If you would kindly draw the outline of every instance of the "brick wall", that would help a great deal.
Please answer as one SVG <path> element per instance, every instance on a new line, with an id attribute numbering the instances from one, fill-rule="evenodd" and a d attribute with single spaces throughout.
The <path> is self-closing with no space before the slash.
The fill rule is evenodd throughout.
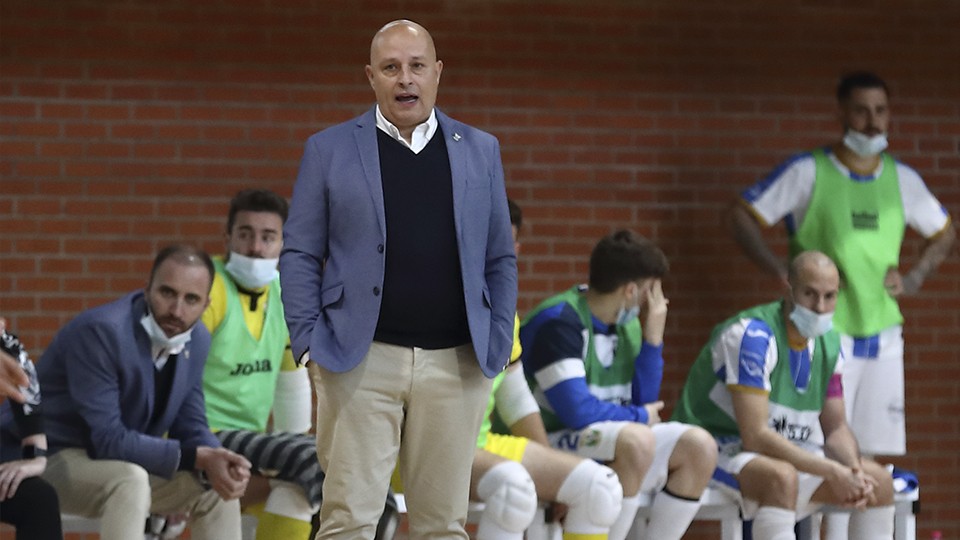
<path id="1" fill-rule="evenodd" d="M 501 141 L 509 194 L 523 206 L 526 219 L 521 266 L 521 309 L 528 309 L 540 298 L 584 278 L 588 253 L 595 240 L 615 227 L 628 226 L 661 242 L 672 261 L 665 398 L 674 400 L 691 361 L 713 324 L 736 309 L 771 298 L 777 288 L 740 254 L 723 224 L 724 209 L 737 191 L 793 152 L 837 138 L 832 91 L 838 73 L 853 68 L 875 69 L 889 80 L 893 94 L 892 151 L 919 170 L 953 216 L 960 216 L 960 34 L 960 4 L 947 0 L 785 0 L 775 4 L 753 0 L 622 1 L 470 0 L 327 2 L 319 0 L 171 1 L 104 0 L 5 0 L 0 7 L 0 258 L 0 309 L 38 356 L 59 326 L 79 312 L 143 285 L 153 252 L 168 242 L 186 240 L 220 253 L 227 200 L 239 188 L 262 185 L 289 196 L 304 139 L 312 132 L 363 112 L 373 101 L 363 74 L 371 34 L 384 22 L 404 15 L 430 27 L 445 65 L 439 103 L 451 115 L 495 133 Z M 960 537 L 960 452 L 960 264 L 955 252 L 919 296 L 905 301 L 910 456 L 897 462 L 920 471 L 924 487 L 920 538 L 939 528 L 949 537 Z M 921 240 L 909 234 L 903 255 L 906 266 L 916 258 Z M 767 233 L 783 252 L 781 228 Z"/>

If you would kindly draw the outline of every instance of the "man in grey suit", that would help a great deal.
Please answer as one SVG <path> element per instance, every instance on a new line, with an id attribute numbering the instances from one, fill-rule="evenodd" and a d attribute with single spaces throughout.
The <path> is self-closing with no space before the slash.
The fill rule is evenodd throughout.
<path id="1" fill-rule="evenodd" d="M 449 118 L 434 107 L 442 67 L 429 32 L 414 22 L 403 20 L 388 23 L 375 34 L 366 73 L 377 99 L 377 106 L 357 118 L 314 134 L 307 142 L 293 196 L 280 261 L 282 295 L 295 358 L 309 363 L 318 399 L 317 444 L 321 466 L 326 472 L 318 538 L 372 538 L 395 463 L 403 483 L 412 538 L 468 538 L 464 530 L 473 449 L 490 387 L 490 378 L 501 371 L 509 358 L 516 300 L 516 267 L 498 142 L 493 136 Z"/>
<path id="2" fill-rule="evenodd" d="M 204 325 L 197 324 L 207 304 L 214 268 L 207 254 L 191 246 L 171 246 L 158 252 L 146 288 L 80 314 L 60 330 L 36 366 L 43 395 L 46 432 L 50 454 L 43 478 L 55 487 L 62 511 L 101 519 L 101 540 L 129 540 L 143 537 L 148 514 L 189 514 L 192 538 L 199 540 L 240 539 L 240 516 L 238 498 L 244 493 L 250 474 L 250 462 L 223 447 L 207 426 L 202 389 L 202 374 L 211 339 Z M 4 447 L 19 439 L 19 433 L 5 431 L 0 438 Z"/>

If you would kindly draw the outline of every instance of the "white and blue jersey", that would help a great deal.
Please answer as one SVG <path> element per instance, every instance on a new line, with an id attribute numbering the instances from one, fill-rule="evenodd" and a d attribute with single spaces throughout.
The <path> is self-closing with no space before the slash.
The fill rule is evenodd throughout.
<path id="1" fill-rule="evenodd" d="M 766 226 L 771 226 L 783 220 L 789 235 L 793 234 L 802 223 L 810 203 L 816 178 L 815 160 L 812 152 L 805 152 L 793 156 L 779 165 L 768 175 L 742 192 L 741 197 L 749 210 Z M 922 236 L 929 239 L 944 230 L 950 221 L 948 212 L 929 190 L 918 173 L 906 164 L 896 161 L 896 168 L 906 224 Z M 830 148 L 826 147 L 824 151 L 834 166 L 852 180 L 860 182 L 870 182 L 882 174 L 882 164 L 870 175 L 859 175 L 842 164 Z"/>

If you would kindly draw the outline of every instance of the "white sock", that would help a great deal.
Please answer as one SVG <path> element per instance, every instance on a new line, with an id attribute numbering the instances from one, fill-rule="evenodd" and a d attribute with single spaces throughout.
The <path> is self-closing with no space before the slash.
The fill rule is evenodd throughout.
<path id="1" fill-rule="evenodd" d="M 828 513 L 823 515 L 822 524 L 825 531 L 825 540 L 847 540 L 850 520 L 850 514 L 846 513 Z"/>
<path id="2" fill-rule="evenodd" d="M 631 497 L 624 497 L 622 501 L 621 511 L 615 522 L 611 527 L 608 536 L 608 540 L 624 540 L 630 531 L 640 505 L 640 492 Z"/>
<path id="3" fill-rule="evenodd" d="M 643 538 L 651 540 L 662 540 L 680 539 L 694 518 L 700 506 L 699 500 L 694 501 L 677 497 L 663 489 L 655 496 L 645 534 Z"/>
<path id="4" fill-rule="evenodd" d="M 880 507 L 873 507 L 860 511 L 854 510 L 850 515 L 849 536 L 850 540 L 881 540 L 893 538 L 895 509 L 893 505 Z"/>
<path id="5" fill-rule="evenodd" d="M 760 508 L 753 521 L 752 534 L 754 540 L 796 540 L 794 529 L 796 518 L 796 512 L 783 508 L 765 506 Z"/>

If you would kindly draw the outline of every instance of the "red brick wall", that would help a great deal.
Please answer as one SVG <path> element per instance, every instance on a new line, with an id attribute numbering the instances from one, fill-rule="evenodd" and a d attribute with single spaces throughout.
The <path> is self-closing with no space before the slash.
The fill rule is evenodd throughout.
<path id="1" fill-rule="evenodd" d="M 445 65 L 439 103 L 450 114 L 494 133 L 501 141 L 509 192 L 525 209 L 521 271 L 521 309 L 585 276 L 587 255 L 595 240 L 615 227 L 629 226 L 658 240 L 673 260 L 666 286 L 671 302 L 665 393 L 668 402 L 675 398 L 689 365 L 712 325 L 736 309 L 771 298 L 777 287 L 742 257 L 723 224 L 724 208 L 737 192 L 791 153 L 837 138 L 832 91 L 838 73 L 853 68 L 875 69 L 889 80 L 893 94 L 892 151 L 919 170 L 953 216 L 960 216 L 960 33 L 960 4 L 949 0 L 785 0 L 776 4 L 754 0 L 620 1 L 421 1 L 336 3 L 317 0 L 171 1 L 5 0 L 0 7 L 0 255 L 0 308 L 38 356 L 59 326 L 79 312 L 144 284 L 151 256 L 161 245 L 186 239 L 219 253 L 228 197 L 240 188 L 263 185 L 289 196 L 304 140 L 310 133 L 358 114 L 373 103 L 363 72 L 370 36 L 383 22 L 406 15 L 430 27 Z M 910 456 L 897 462 L 919 470 L 924 483 L 920 538 L 939 528 L 949 537 L 960 537 L 960 451 L 960 267 L 955 252 L 918 297 L 905 301 Z M 906 243 L 904 263 L 914 261 L 921 242 L 913 234 Z M 779 227 L 768 238 L 781 240 Z"/>

